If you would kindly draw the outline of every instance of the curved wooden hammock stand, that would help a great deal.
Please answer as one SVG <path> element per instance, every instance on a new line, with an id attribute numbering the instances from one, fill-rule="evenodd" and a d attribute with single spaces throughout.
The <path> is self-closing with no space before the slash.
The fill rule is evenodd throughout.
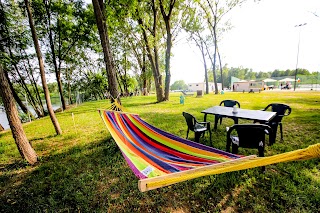
<path id="1" fill-rule="evenodd" d="M 247 156 L 242 156 L 233 154 L 184 139 L 168 133 L 149 124 L 142 120 L 137 114 L 133 114 L 115 111 L 99 110 L 101 116 L 107 128 L 117 144 L 129 166 L 139 179 L 138 186 L 140 191 L 142 192 L 166 186 L 199 177 L 241 170 L 284 162 L 300 160 L 306 160 L 320 157 L 320 143 L 298 150 L 267 157 Z M 117 109 L 121 109 L 121 105 L 118 104 Z"/>

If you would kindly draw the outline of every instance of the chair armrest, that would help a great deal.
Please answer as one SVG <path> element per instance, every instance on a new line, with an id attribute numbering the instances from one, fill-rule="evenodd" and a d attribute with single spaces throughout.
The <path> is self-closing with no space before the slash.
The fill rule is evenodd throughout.
<path id="1" fill-rule="evenodd" d="M 196 122 L 198 123 L 206 126 L 208 130 L 210 130 L 211 132 L 210 127 L 210 122 Z"/>
<path id="2" fill-rule="evenodd" d="M 204 125 L 207 129 L 208 130 L 211 132 L 210 126 L 210 122 L 209 121 L 206 121 L 202 122 L 196 122 L 199 124 Z"/>
<path id="3" fill-rule="evenodd" d="M 268 106 L 261 110 L 263 111 L 267 111 L 269 107 L 270 108 L 272 105 L 273 104 L 269 104 Z"/>
<path id="4" fill-rule="evenodd" d="M 198 122 L 196 123 L 203 124 L 207 124 L 211 122 Z"/>
<path id="5" fill-rule="evenodd" d="M 291 108 L 288 108 L 288 112 L 285 114 L 283 115 L 286 116 L 287 116 L 291 114 Z"/>

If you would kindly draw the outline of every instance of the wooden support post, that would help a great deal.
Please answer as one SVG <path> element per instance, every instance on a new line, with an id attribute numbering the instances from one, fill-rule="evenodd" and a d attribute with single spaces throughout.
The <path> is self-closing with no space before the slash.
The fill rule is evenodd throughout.
<path id="1" fill-rule="evenodd" d="M 218 168 L 225 167 L 253 159 L 257 157 L 256 155 L 253 155 L 249 156 L 233 160 L 225 162 L 201 167 L 184 171 L 160 176 L 156 177 L 143 179 L 139 180 L 138 185 L 139 191 L 143 192 L 154 189 L 159 188 L 170 185 L 180 182 L 199 177 L 204 176 L 199 173 L 207 172 Z M 164 179 L 166 183 L 162 183 L 158 185 L 152 186 L 148 186 L 148 182 L 149 184 L 151 183 L 163 181 Z M 185 177 L 188 176 L 190 177 Z M 176 180 L 179 179 L 181 180 Z"/>

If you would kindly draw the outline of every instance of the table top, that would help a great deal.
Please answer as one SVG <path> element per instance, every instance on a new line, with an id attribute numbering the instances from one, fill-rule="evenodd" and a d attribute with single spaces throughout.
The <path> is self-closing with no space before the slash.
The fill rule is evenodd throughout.
<path id="1" fill-rule="evenodd" d="M 237 113 L 233 113 L 233 107 L 215 106 L 210 108 L 209 108 L 202 111 L 201 113 L 208 114 L 221 115 L 229 117 L 233 117 L 252 120 L 266 121 L 270 121 L 276 114 L 276 112 L 265 111 L 259 110 L 251 110 L 247 109 L 237 108 Z"/>

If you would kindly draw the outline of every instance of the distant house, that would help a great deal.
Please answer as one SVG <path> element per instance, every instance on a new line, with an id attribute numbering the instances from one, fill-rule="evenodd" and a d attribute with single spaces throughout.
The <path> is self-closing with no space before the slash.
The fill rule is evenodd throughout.
<path id="1" fill-rule="evenodd" d="M 202 90 L 203 92 L 203 94 L 206 90 L 206 83 L 204 82 L 200 82 L 202 83 L 189 83 L 188 86 L 188 91 L 193 92 L 197 92 L 195 91 Z M 215 91 L 215 87 L 214 82 L 210 82 L 208 83 L 209 85 L 209 92 L 213 92 Z M 220 91 L 222 86 L 221 83 L 217 83 L 218 85 L 218 90 Z"/>
<path id="2" fill-rule="evenodd" d="M 232 90 L 238 92 L 243 92 L 256 91 L 260 91 L 264 90 L 264 82 L 262 81 L 247 81 L 241 80 L 243 81 L 233 82 L 233 85 Z"/>

